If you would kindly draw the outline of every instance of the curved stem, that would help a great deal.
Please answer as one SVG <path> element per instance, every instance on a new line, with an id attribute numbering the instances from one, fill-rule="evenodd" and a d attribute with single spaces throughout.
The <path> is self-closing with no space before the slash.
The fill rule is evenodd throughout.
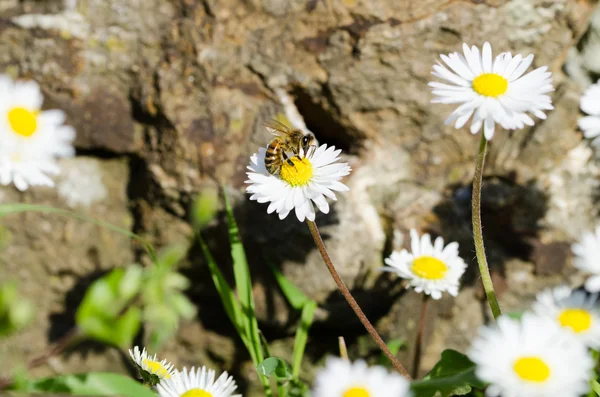
<path id="1" fill-rule="evenodd" d="M 472 223 L 477 261 L 478 263 L 482 281 L 486 296 L 494 317 L 495 318 L 501 315 L 501 311 L 494 289 L 485 253 L 482 230 L 481 215 L 480 206 L 481 208 L 481 191 L 483 171 L 484 166 L 487 142 L 483 133 L 481 133 L 481 139 L 479 147 L 479 151 L 476 159 L 475 170 L 473 181 L 472 200 Z"/>
<path id="2" fill-rule="evenodd" d="M 408 379 L 411 379 L 409 373 L 393 354 L 370 322 L 340 277 L 331 260 L 328 254 L 316 224 L 314 222 L 307 220 L 308 227 L 323 259 L 331 275 L 342 294 L 370 335 L 379 347 L 391 362 L 395 369 Z"/>
<path id="3" fill-rule="evenodd" d="M 413 378 L 417 378 L 419 374 L 422 354 L 422 341 L 424 332 L 426 315 L 427 307 L 429 299 L 429 295 L 423 293 L 422 304 L 418 327 L 415 343 L 415 350 L 413 364 Z"/>

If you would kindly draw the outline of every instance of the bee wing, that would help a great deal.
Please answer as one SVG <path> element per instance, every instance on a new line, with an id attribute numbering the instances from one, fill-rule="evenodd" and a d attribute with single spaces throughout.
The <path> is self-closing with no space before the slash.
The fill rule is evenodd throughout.
<path id="1" fill-rule="evenodd" d="M 280 135 L 282 134 L 289 135 L 292 133 L 292 129 L 288 126 L 274 119 L 270 119 L 272 120 L 269 120 L 264 124 L 267 129 L 270 132 L 275 135 Z"/>

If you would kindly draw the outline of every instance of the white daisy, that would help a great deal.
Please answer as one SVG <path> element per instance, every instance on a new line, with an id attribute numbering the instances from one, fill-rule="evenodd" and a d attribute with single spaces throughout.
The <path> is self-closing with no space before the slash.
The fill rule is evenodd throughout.
<path id="1" fill-rule="evenodd" d="M 140 352 L 139 346 L 135 346 L 133 350 L 129 349 L 129 354 L 134 362 L 141 371 L 140 374 L 144 380 L 150 381 L 150 376 L 155 375 L 159 380 L 171 378 L 175 373 L 174 366 L 164 359 L 162 361 L 158 361 L 156 354 L 153 357 L 149 356 L 145 348 Z"/>
<path id="2" fill-rule="evenodd" d="M 477 47 L 463 44 L 464 55 L 457 52 L 440 56 L 447 67 L 439 62 L 433 66 L 433 75 L 450 83 L 430 82 L 429 86 L 433 88 L 432 92 L 436 97 L 432 103 L 461 104 L 446 120 L 446 125 L 455 122 L 455 128 L 462 128 L 473 115 L 470 131 L 475 135 L 483 127 L 486 140 L 492 139 L 496 123 L 500 124 L 503 128 L 512 130 L 534 124 L 534 120 L 526 113 L 531 113 L 542 120 L 546 118 L 544 111 L 553 109 L 548 93 L 554 90 L 550 74 L 545 66 L 523 75 L 532 63 L 534 56 L 530 55 L 524 58 L 519 54 L 513 57 L 511 53 L 505 52 L 492 59 L 492 50 L 490 44 L 486 42 L 483 46 L 481 53 Z"/>
<path id="3" fill-rule="evenodd" d="M 470 359 L 477 365 L 476 374 L 479 379 L 490 384 L 485 392 L 487 396 L 515 397 L 519 396 L 536 397 L 558 396 L 563 397 L 578 397 L 590 391 L 588 382 L 593 374 L 594 362 L 585 346 L 570 333 L 557 325 L 555 321 L 549 318 L 536 316 L 527 312 L 520 321 L 502 315 L 495 325 L 481 328 L 478 336 L 467 353 Z"/>
<path id="4" fill-rule="evenodd" d="M 293 210 L 301 223 L 306 219 L 314 222 L 315 214 L 313 202 L 322 213 L 329 213 L 329 206 L 326 197 L 336 200 L 335 191 L 347 191 L 348 187 L 338 181 L 344 176 L 348 175 L 352 168 L 346 163 L 337 163 L 341 150 L 336 150 L 334 146 L 320 145 L 313 153 L 306 157 L 301 154 L 292 158 L 293 166 L 284 161 L 279 174 L 273 175 L 268 172 L 264 163 L 266 148 L 260 148 L 258 154 L 253 154 L 248 169 L 247 192 L 252 194 L 250 199 L 263 203 L 269 203 L 267 210 L 268 214 L 276 212 L 282 220 Z"/>
<path id="5" fill-rule="evenodd" d="M 533 311 L 540 316 L 545 316 L 551 318 L 561 326 L 573 332 L 574 335 L 590 348 L 598 349 L 600 346 L 600 309 L 597 304 L 598 294 L 587 294 L 583 291 L 574 291 L 567 286 L 560 286 L 553 289 L 544 291 L 537 295 L 537 299 L 533 306 Z"/>
<path id="6" fill-rule="evenodd" d="M 406 397 L 411 395 L 410 390 L 410 383 L 403 377 L 396 373 L 391 373 L 385 368 L 380 366 L 368 367 L 364 361 L 360 360 L 353 363 L 347 360 L 330 357 L 327 361 L 325 367 L 317 373 L 312 397 Z"/>
<path id="7" fill-rule="evenodd" d="M 160 383 L 157 388 L 160 397 L 241 397 L 241 394 L 231 394 L 236 390 L 237 386 L 233 378 L 225 371 L 215 381 L 215 371 L 204 366 L 196 370 L 193 368 L 188 372 L 186 367 L 182 372 L 176 372 L 171 378 Z"/>
<path id="8" fill-rule="evenodd" d="M 0 75 L 0 183 L 4 185 L 14 183 L 17 188 L 22 191 L 33 185 L 54 186 L 54 182 L 48 175 L 58 174 L 59 170 L 55 158 L 72 156 L 74 152 L 72 142 L 75 137 L 74 128 L 63 125 L 66 116 L 61 110 L 41 110 L 43 96 L 37 83 L 33 81 L 19 81 L 13 82 L 8 76 Z"/>
<path id="9" fill-rule="evenodd" d="M 579 242 L 572 245 L 572 251 L 575 255 L 573 261 L 574 267 L 584 272 L 590 273 L 593 275 L 587 279 L 585 283 L 585 288 L 590 292 L 594 293 L 600 291 L 600 225 L 596 227 L 595 232 L 590 232 L 584 233 Z"/>
<path id="10" fill-rule="evenodd" d="M 411 229 L 410 233 L 411 239 L 411 253 L 404 249 L 400 252 L 394 251 L 389 258 L 384 259 L 387 266 L 380 270 L 394 272 L 403 278 L 409 280 L 407 287 L 413 286 L 416 292 L 423 292 L 435 299 L 440 299 L 444 290 L 453 296 L 458 295 L 459 280 L 466 268 L 466 264 L 459 255 L 458 251 L 459 245 L 455 241 L 444 247 L 443 237 L 437 237 L 432 245 L 430 234 L 424 234 L 421 238 L 415 229 Z"/>
<path id="11" fill-rule="evenodd" d="M 596 146 L 600 145 L 600 140 L 596 139 L 600 134 L 600 80 L 598 80 L 596 84 L 591 85 L 583 94 L 580 101 L 580 109 L 588 115 L 579 119 L 578 124 L 583 133 L 585 138 L 593 139 L 592 144 Z"/>

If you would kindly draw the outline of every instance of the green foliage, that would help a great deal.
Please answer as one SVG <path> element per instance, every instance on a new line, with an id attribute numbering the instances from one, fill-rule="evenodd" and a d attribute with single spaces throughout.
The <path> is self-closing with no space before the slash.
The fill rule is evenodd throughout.
<path id="1" fill-rule="evenodd" d="M 126 269 L 122 268 L 115 269 L 105 276 L 95 281 L 86 292 L 85 296 L 76 313 L 76 323 L 86 336 L 102 342 L 115 345 L 124 348 L 131 346 L 133 340 L 140 328 L 142 315 L 139 307 L 130 304 L 132 300 L 139 292 L 144 272 L 140 266 L 132 265 Z"/>
<path id="2" fill-rule="evenodd" d="M 276 278 L 284 294 L 293 308 L 302 311 L 300 326 L 297 331 L 294 344 L 292 369 L 285 361 L 275 357 L 269 357 L 268 346 L 261 336 L 255 313 L 255 307 L 252 291 L 252 282 L 247 260 L 238 229 L 229 200 L 225 194 L 225 205 L 229 228 L 229 238 L 235 284 L 235 291 L 224 277 L 199 231 L 203 225 L 199 216 L 194 216 L 199 243 L 206 258 L 212 279 L 227 314 L 248 351 L 260 375 L 267 396 L 272 395 L 271 387 L 267 378 L 271 376 L 276 378 L 280 397 L 304 395 L 308 389 L 298 378 L 310 327 L 317 305 L 305 295 L 279 272 L 273 269 Z M 204 204 L 196 204 L 194 208 L 202 208 Z"/>
<path id="3" fill-rule="evenodd" d="M 8 283 L 0 286 L 0 337 L 5 337 L 21 329 L 30 322 L 33 317 L 34 311 L 33 306 L 26 300 L 22 299 L 19 295 L 17 287 L 15 283 Z"/>
<path id="4" fill-rule="evenodd" d="M 392 354 L 396 356 L 402 348 L 407 346 L 406 340 L 401 338 L 397 338 L 391 340 L 386 343 Z M 391 367 L 391 363 L 388 357 L 382 352 L 379 359 L 379 365 L 387 367 Z"/>
<path id="5" fill-rule="evenodd" d="M 475 377 L 475 364 L 468 359 L 465 355 L 453 350 L 449 349 L 442 352 L 441 359 L 434 367 L 429 374 L 424 377 L 422 381 L 416 381 L 411 384 L 416 397 L 433 397 L 438 392 L 444 397 L 465 395 L 471 392 L 473 387 L 478 388 L 482 388 L 486 385 Z"/>
<path id="6" fill-rule="evenodd" d="M 131 345 L 143 322 L 150 336 L 150 348 L 154 350 L 174 334 L 181 318 L 190 319 L 195 316 L 196 309 L 183 292 L 189 285 L 189 281 L 174 269 L 175 264 L 179 262 L 186 251 L 180 247 L 174 247 L 164 250 L 153 265 L 145 268 L 138 265 L 131 265 L 126 268 L 116 269 L 93 283 L 88 290 L 76 314 L 77 324 L 87 337 L 127 349 Z"/>
<path id="7" fill-rule="evenodd" d="M 252 283 L 248 265 L 238 228 L 229 201 L 225 199 L 228 221 L 231 256 L 233 260 L 234 277 L 236 285 L 237 295 L 224 277 L 202 237 L 199 231 L 202 225 L 196 223 L 197 237 L 208 264 L 212 279 L 218 292 L 226 312 L 250 355 L 253 362 L 256 366 L 263 362 L 265 355 L 259 331 L 255 313 L 255 307 L 252 292 Z M 272 396 L 272 391 L 267 378 L 261 376 L 260 378 L 267 396 Z"/>
<path id="8" fill-rule="evenodd" d="M 592 393 L 589 393 L 593 396 L 594 395 L 600 396 L 600 383 L 596 380 L 592 380 L 591 383 Z"/>
<path id="9" fill-rule="evenodd" d="M 143 386 L 131 378 L 122 375 L 110 373 L 93 372 L 83 374 L 65 375 L 35 380 L 20 384 L 12 389 L 30 393 L 66 393 L 83 396 L 113 396 L 138 397 L 156 397 L 157 395 L 150 389 Z"/>
<path id="10" fill-rule="evenodd" d="M 151 350 L 156 350 L 167 340 L 174 335 L 181 319 L 189 320 L 195 317 L 196 309 L 183 292 L 189 287 L 189 280 L 175 270 L 175 266 L 184 256 L 186 252 L 182 246 L 174 246 L 167 249 L 160 254 L 157 261 L 154 265 L 144 269 L 140 297 L 143 311 L 142 315 L 143 321 L 150 336 L 149 346 Z"/>
<path id="11" fill-rule="evenodd" d="M 208 224 L 212 220 L 214 219 L 218 211 L 219 203 L 218 190 L 214 188 L 209 188 L 203 190 L 196 198 L 193 204 L 192 211 L 193 221 L 196 227 L 201 228 Z"/>

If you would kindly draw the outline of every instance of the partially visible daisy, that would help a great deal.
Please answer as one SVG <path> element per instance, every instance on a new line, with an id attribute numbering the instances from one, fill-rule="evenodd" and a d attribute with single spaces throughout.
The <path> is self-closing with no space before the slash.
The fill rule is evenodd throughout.
<path id="1" fill-rule="evenodd" d="M 185 367 L 182 372 L 177 372 L 170 378 L 160 383 L 157 388 L 160 397 L 241 397 L 240 394 L 233 394 L 237 387 L 233 377 L 229 376 L 227 372 L 223 372 L 215 381 L 215 371 L 204 367 L 196 369 L 192 368 L 189 373 Z"/>
<path id="2" fill-rule="evenodd" d="M 129 353 L 131 358 L 139 369 L 141 378 L 146 382 L 155 385 L 162 380 L 171 378 L 176 372 L 172 364 L 163 359 L 162 361 L 158 361 L 156 354 L 153 357 L 149 356 L 145 348 L 140 352 L 139 346 L 135 346 L 133 350 L 129 349 Z"/>
<path id="3" fill-rule="evenodd" d="M 595 231 L 584 233 L 579 242 L 572 245 L 572 252 L 576 255 L 573 261 L 574 267 L 584 272 L 590 273 L 593 275 L 587 279 L 585 283 L 585 288 L 591 293 L 600 292 L 600 225 L 596 227 Z"/>
<path id="4" fill-rule="evenodd" d="M 531 55 L 524 58 L 519 54 L 513 56 L 508 52 L 502 53 L 493 59 L 491 46 L 487 41 L 483 46 L 481 53 L 478 47 L 463 44 L 464 55 L 457 52 L 440 56 L 446 66 L 439 62 L 433 66 L 432 74 L 446 82 L 430 82 L 429 86 L 433 88 L 432 92 L 436 97 L 432 103 L 461 104 L 446 120 L 446 124 L 455 123 L 456 128 L 462 128 L 472 116 L 470 131 L 474 134 L 478 133 L 483 126 L 486 140 L 492 139 L 496 124 L 500 124 L 503 128 L 512 130 L 534 125 L 534 120 L 526 113 L 530 113 L 541 119 L 547 118 L 544 111 L 553 109 L 549 92 L 553 91 L 551 75 L 546 66 L 538 68 L 524 75 L 535 57 Z"/>
<path id="5" fill-rule="evenodd" d="M 411 395 L 410 390 L 410 383 L 403 377 L 396 373 L 391 373 L 385 368 L 380 366 L 368 367 L 364 361 L 360 360 L 353 363 L 347 360 L 332 357 L 327 360 L 325 367 L 317 373 L 313 390 L 312 397 L 406 397 Z"/>
<path id="6" fill-rule="evenodd" d="M 387 266 L 381 270 L 393 272 L 410 282 L 407 287 L 413 286 L 416 292 L 422 292 L 430 296 L 434 299 L 440 299 L 444 291 L 453 296 L 458 295 L 459 281 L 466 268 L 466 264 L 458 254 L 459 244 L 453 241 L 444 247 L 443 237 L 437 237 L 432 245 L 430 234 L 424 234 L 421 238 L 415 229 L 411 229 L 410 233 L 411 239 L 411 253 L 404 249 L 400 252 L 394 251 L 389 258 L 384 259 Z"/>
<path id="7" fill-rule="evenodd" d="M 270 214 L 276 211 L 280 219 L 284 219 L 293 209 L 300 223 L 307 219 L 314 222 L 315 213 L 313 202 L 322 213 L 329 213 L 329 205 L 326 198 L 337 200 L 334 191 L 348 191 L 347 187 L 339 181 L 343 176 L 349 175 L 351 168 L 346 162 L 338 163 L 341 150 L 324 144 L 319 147 L 307 156 L 300 155 L 292 158 L 293 166 L 284 161 L 279 174 L 273 175 L 268 172 L 264 163 L 266 148 L 260 148 L 258 153 L 253 154 L 248 168 L 247 192 L 252 194 L 250 199 L 263 203 L 270 203 L 266 211 Z"/>
<path id="8" fill-rule="evenodd" d="M 61 110 L 41 110 L 43 96 L 37 83 L 33 81 L 19 81 L 13 82 L 8 76 L 0 75 L 0 184 L 5 185 L 13 184 L 22 191 L 33 185 L 54 186 L 54 181 L 47 175 L 54 175 L 60 172 L 55 158 L 72 156 L 74 152 L 72 142 L 75 137 L 74 128 L 63 125 L 66 116 Z"/>
<path id="9" fill-rule="evenodd" d="M 467 354 L 476 365 L 476 374 L 479 379 L 490 384 L 486 390 L 486 396 L 516 396 L 539 397 L 557 396 L 564 397 L 578 397 L 589 392 L 589 380 L 593 374 L 594 362 L 585 346 L 570 333 L 558 326 L 554 320 L 546 317 L 539 317 L 527 312 L 520 321 L 502 315 L 495 325 L 481 328 L 478 336 L 473 343 Z"/>
<path id="10" fill-rule="evenodd" d="M 586 89 L 580 100 L 580 109 L 589 115 L 579 119 L 578 124 L 583 133 L 585 138 L 593 139 L 592 144 L 596 146 L 600 144 L 600 140 L 596 139 L 600 134 L 600 80 Z"/>
<path id="11" fill-rule="evenodd" d="M 551 318 L 561 326 L 573 332 L 573 334 L 589 347 L 595 349 L 600 348 L 600 309 L 597 302 L 598 298 L 597 294 L 587 294 L 583 291 L 572 290 L 567 286 L 560 286 L 553 289 L 544 291 L 538 294 L 537 299 L 533 306 L 533 311 L 540 316 L 545 316 Z"/>

